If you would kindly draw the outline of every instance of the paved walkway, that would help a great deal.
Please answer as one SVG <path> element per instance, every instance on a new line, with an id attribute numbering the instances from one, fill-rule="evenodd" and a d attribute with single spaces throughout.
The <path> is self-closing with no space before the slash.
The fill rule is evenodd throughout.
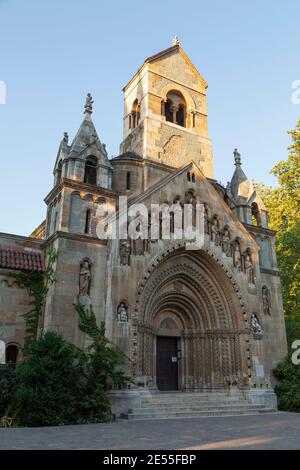
<path id="1" fill-rule="evenodd" d="M 0 449 L 115 449 L 121 450 L 125 449 L 134 450 L 141 449 L 145 450 L 152 449 L 158 450 L 195 449 L 300 449 L 300 414 L 279 412 L 273 414 L 225 417 L 194 418 L 145 421 L 119 421 L 115 423 L 39 428 L 20 428 L 0 429 Z"/>

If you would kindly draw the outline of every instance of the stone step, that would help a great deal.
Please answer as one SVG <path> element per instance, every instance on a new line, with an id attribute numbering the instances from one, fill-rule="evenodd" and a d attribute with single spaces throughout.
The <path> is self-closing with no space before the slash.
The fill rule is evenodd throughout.
<path id="1" fill-rule="evenodd" d="M 216 402 L 221 401 L 244 401 L 248 398 L 242 397 L 237 396 L 217 397 L 210 396 L 212 397 L 197 396 L 193 397 L 184 397 L 178 396 L 180 397 L 156 397 L 142 398 L 143 403 L 144 402 L 162 403 L 181 402 L 185 402 L 190 401 L 188 402 L 203 401 L 212 401 Z"/>
<path id="2" fill-rule="evenodd" d="M 258 404 L 243 403 L 239 404 L 219 404 L 221 403 L 212 405 L 211 404 L 191 405 L 186 404 L 182 405 L 173 405 L 168 407 L 166 406 L 147 407 L 137 408 L 132 409 L 131 414 L 142 413 L 146 413 L 146 414 L 158 412 L 181 411 L 194 411 L 229 410 L 233 409 L 235 410 L 254 409 L 252 408 L 259 409 L 264 409 L 265 407 L 264 405 Z"/>
<path id="3" fill-rule="evenodd" d="M 229 405 L 233 405 L 248 404 L 246 403 L 251 404 L 251 402 L 247 400 L 220 400 L 216 401 L 210 400 L 198 400 L 190 401 L 192 400 L 189 400 L 185 401 L 178 401 L 160 402 L 156 401 L 154 402 L 150 401 L 146 402 L 142 401 L 141 403 L 141 407 L 143 408 L 154 407 L 152 408 L 158 407 L 162 407 L 183 406 L 200 406 L 204 405 L 217 406 L 221 404 Z"/>
<path id="4" fill-rule="evenodd" d="M 271 413 L 275 411 L 270 408 L 261 408 L 255 407 L 250 409 L 238 410 L 233 409 L 229 410 L 225 410 L 201 411 L 175 411 L 170 410 L 167 412 L 152 412 L 151 414 L 143 413 L 132 413 L 128 415 L 128 420 L 145 420 L 164 419 L 181 418 L 179 419 L 188 418 L 219 416 L 247 415 L 254 415 L 264 413 Z"/>
<path id="5" fill-rule="evenodd" d="M 172 398 L 164 399 L 157 398 L 147 399 L 141 399 L 141 403 L 146 405 L 149 404 L 157 405 L 161 404 L 170 405 L 180 403 L 184 404 L 187 403 L 207 403 L 205 402 L 214 403 L 221 403 L 219 402 L 233 403 L 248 402 L 248 400 L 244 398 L 233 397 L 219 398 L 221 399 L 210 397 L 212 398 L 197 397 L 193 398 L 189 398 L 183 399 L 185 398 L 170 399 Z"/>

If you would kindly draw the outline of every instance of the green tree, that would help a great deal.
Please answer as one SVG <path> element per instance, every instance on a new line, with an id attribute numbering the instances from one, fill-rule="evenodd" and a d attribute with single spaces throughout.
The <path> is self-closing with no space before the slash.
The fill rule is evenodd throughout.
<path id="1" fill-rule="evenodd" d="M 269 219 L 269 227 L 277 231 L 276 242 L 276 246 L 278 263 L 281 274 L 284 308 L 287 321 L 287 330 L 290 342 L 296 338 L 300 338 L 300 259 L 299 255 L 300 251 L 300 119 L 296 125 L 295 129 L 288 132 L 292 141 L 289 150 L 288 160 L 278 162 L 272 170 L 272 173 L 277 177 L 278 183 L 278 188 L 261 187 L 261 192 L 268 209 Z"/>
<path id="2" fill-rule="evenodd" d="M 275 387 L 276 392 L 278 400 L 278 405 L 279 409 L 287 411 L 300 411 L 300 365 L 294 365 L 289 357 L 287 357 L 279 364 L 273 372 L 278 381 Z"/>
<path id="3" fill-rule="evenodd" d="M 23 426 L 47 426 L 69 424 L 76 422 L 85 385 L 84 378 L 85 357 L 83 352 L 54 332 L 46 332 L 43 336 L 29 345 L 26 358 L 16 369 L 13 390 L 10 397 L 8 409 L 5 414 L 13 417 L 16 423 Z"/>

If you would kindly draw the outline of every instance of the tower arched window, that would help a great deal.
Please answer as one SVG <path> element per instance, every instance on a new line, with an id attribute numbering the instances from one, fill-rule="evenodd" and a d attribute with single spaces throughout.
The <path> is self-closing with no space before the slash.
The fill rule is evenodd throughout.
<path id="1" fill-rule="evenodd" d="M 90 234 L 91 228 L 91 210 L 89 209 L 88 208 L 86 212 L 85 223 L 85 232 L 83 233 L 87 234 Z"/>
<path id="2" fill-rule="evenodd" d="M 252 217 L 251 221 L 252 225 L 261 226 L 261 217 L 258 205 L 256 202 L 253 202 L 251 208 L 251 215 Z"/>
<path id="3" fill-rule="evenodd" d="M 133 103 L 131 112 L 129 116 L 129 128 L 135 128 L 139 124 L 140 118 L 140 104 L 138 103 L 138 99 L 135 99 L 135 100 Z"/>
<path id="4" fill-rule="evenodd" d="M 167 122 L 171 122 L 180 126 L 186 127 L 186 104 L 185 100 L 183 96 L 179 91 L 174 90 L 168 92 L 166 98 L 163 109 L 164 109 L 164 114 Z"/>
<path id="5" fill-rule="evenodd" d="M 96 185 L 97 181 L 97 158 L 92 156 L 87 158 L 85 165 L 84 178 L 84 182 L 89 184 Z"/>
<path id="6" fill-rule="evenodd" d="M 131 173 L 129 172 L 127 172 L 126 177 L 126 190 L 130 190 L 131 188 Z"/>

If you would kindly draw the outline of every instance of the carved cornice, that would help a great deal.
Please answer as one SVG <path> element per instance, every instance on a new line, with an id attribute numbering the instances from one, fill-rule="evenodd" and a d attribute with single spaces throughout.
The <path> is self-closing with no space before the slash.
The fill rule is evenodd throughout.
<path id="1" fill-rule="evenodd" d="M 92 237 L 88 235 L 85 235 L 72 233 L 60 231 L 57 231 L 49 237 L 41 246 L 42 250 L 43 249 L 47 248 L 49 244 L 53 244 L 52 243 L 60 238 L 70 239 L 76 241 L 81 241 L 79 242 L 94 244 L 106 246 L 107 244 L 107 240 L 103 240 L 96 237 Z"/>
<path id="2" fill-rule="evenodd" d="M 256 234 L 269 235 L 267 236 L 275 237 L 276 233 L 277 232 L 268 228 L 252 225 L 244 223 L 243 222 L 244 227 L 250 232 L 252 232 Z"/>
<path id="3" fill-rule="evenodd" d="M 281 272 L 279 270 L 275 269 L 263 268 L 261 266 L 260 271 L 261 273 L 268 274 L 279 277 L 281 276 Z"/>
<path id="4" fill-rule="evenodd" d="M 65 187 L 79 191 L 83 191 L 88 193 L 95 194 L 98 196 L 104 196 L 110 198 L 115 198 L 122 193 L 108 189 L 92 185 L 82 182 L 65 178 L 63 178 L 60 183 L 53 188 L 44 199 L 45 203 L 48 205 L 50 201 L 58 195 Z"/>

